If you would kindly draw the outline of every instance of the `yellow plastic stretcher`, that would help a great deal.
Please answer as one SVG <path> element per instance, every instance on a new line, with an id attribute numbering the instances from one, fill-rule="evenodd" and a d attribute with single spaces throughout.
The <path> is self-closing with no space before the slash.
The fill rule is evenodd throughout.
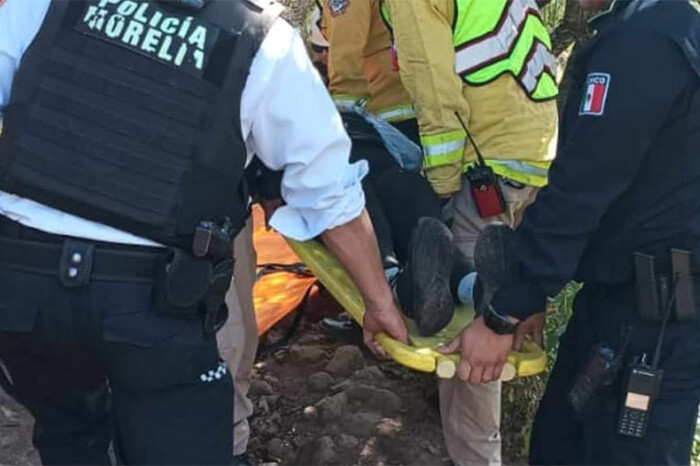
<path id="1" fill-rule="evenodd" d="M 474 309 L 464 306 L 457 309 L 451 322 L 437 335 L 430 337 L 420 337 L 416 324 L 411 319 L 405 318 L 409 331 L 409 344 L 404 344 L 383 333 L 377 335 L 377 340 L 394 360 L 404 366 L 414 370 L 430 373 L 435 372 L 440 378 L 453 378 L 460 360 L 458 355 L 443 355 L 437 351 L 438 346 L 449 342 L 474 319 Z M 360 293 L 345 271 L 335 258 L 322 244 L 315 240 L 302 242 L 287 239 L 292 249 L 350 315 L 361 325 L 365 309 Z M 525 377 L 544 372 L 547 361 L 546 353 L 533 342 L 526 342 L 520 352 L 511 352 L 502 375 L 502 380 L 510 380 L 516 377 Z"/>

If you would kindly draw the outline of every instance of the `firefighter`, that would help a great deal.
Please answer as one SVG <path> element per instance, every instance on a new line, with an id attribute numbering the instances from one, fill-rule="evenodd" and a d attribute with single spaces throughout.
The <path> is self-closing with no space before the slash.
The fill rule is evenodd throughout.
<path id="1" fill-rule="evenodd" d="M 327 39 L 329 48 L 328 63 L 329 91 L 340 109 L 360 103 L 365 104 L 368 111 L 393 124 L 414 142 L 419 143 L 417 122 L 411 99 L 402 86 L 398 72 L 394 65 L 391 38 L 381 18 L 379 0 L 352 1 L 348 0 L 321 0 L 319 4 L 322 11 L 321 29 Z"/>
<path id="2" fill-rule="evenodd" d="M 534 0 L 431 0 L 419 1 L 385 0 L 381 3 L 382 15 L 392 34 L 401 81 L 412 99 L 419 123 L 425 174 L 439 196 L 448 202 L 454 214 L 452 230 L 457 248 L 471 260 L 478 235 L 488 223 L 503 222 L 513 227 L 517 224 L 525 207 L 532 202 L 538 189 L 547 184 L 547 171 L 554 156 L 557 128 L 555 65 L 549 37 Z M 497 464 L 501 462 L 500 418 L 500 382 L 476 386 L 455 380 L 440 382 L 441 413 L 446 444 L 451 457 L 458 464 Z M 465 291 L 470 293 L 473 286 L 465 283 Z M 490 199 L 483 199 L 482 193 L 491 194 Z M 477 153 L 482 155 L 483 163 L 479 162 Z"/>

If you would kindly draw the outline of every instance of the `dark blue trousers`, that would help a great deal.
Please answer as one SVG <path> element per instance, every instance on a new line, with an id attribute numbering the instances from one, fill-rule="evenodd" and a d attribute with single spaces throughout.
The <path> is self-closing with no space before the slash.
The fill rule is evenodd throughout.
<path id="1" fill-rule="evenodd" d="M 531 440 L 530 464 L 650 464 L 689 464 L 691 449 L 700 400 L 700 320 L 692 323 L 672 323 L 668 325 L 663 346 L 660 365 L 664 372 L 660 396 L 655 401 L 646 438 L 638 439 L 616 434 L 617 421 L 623 401 L 626 370 L 622 371 L 616 382 L 603 390 L 596 410 L 584 420 L 577 420 L 566 398 L 576 378 L 585 366 L 595 345 L 602 342 L 619 347 L 623 325 L 634 322 L 634 332 L 625 358 L 626 362 L 645 353 L 652 357 L 661 325 L 640 323 L 636 317 L 633 306 L 611 296 L 604 288 L 586 285 L 576 298 L 573 316 L 562 339 L 557 359 L 535 419 Z"/>
<path id="2" fill-rule="evenodd" d="M 218 355 L 215 336 L 203 332 L 201 319 L 174 318 L 155 313 L 152 307 L 152 285 L 146 282 L 112 281 L 92 281 L 84 287 L 66 288 L 56 275 L 0 267 L 0 370 L 14 395 L 35 417 L 34 441 L 44 464 L 109 464 L 108 447 L 113 444 L 119 461 L 128 464 L 227 464 L 232 456 L 233 394 L 232 381 Z"/>

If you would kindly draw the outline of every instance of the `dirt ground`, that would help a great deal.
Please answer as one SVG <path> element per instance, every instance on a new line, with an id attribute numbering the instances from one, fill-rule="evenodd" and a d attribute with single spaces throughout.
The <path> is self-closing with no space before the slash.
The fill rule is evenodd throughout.
<path id="1" fill-rule="evenodd" d="M 436 389 L 433 377 L 407 371 L 390 362 L 378 361 L 355 346 L 344 346 L 331 341 L 319 331 L 310 330 L 287 351 L 281 352 L 258 363 L 251 392 L 257 413 L 250 422 L 254 436 L 248 448 L 258 462 L 277 462 L 283 464 L 400 464 L 433 465 L 450 464 L 441 436 Z"/>
<path id="2" fill-rule="evenodd" d="M 39 458 L 31 444 L 31 440 L 33 420 L 29 414 L 22 407 L 18 405 L 0 388 L 0 465 L 30 465 L 39 464 Z"/>

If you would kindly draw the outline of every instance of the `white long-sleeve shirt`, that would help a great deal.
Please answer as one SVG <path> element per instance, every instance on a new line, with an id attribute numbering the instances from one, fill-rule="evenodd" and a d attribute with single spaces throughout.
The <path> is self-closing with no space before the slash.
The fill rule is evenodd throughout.
<path id="1" fill-rule="evenodd" d="M 281 18 L 274 22 L 253 61 L 243 93 L 240 110 L 242 131 L 248 154 L 248 163 L 255 153 L 265 165 L 274 170 L 284 170 L 281 189 L 286 205 L 278 210 L 271 220 L 271 225 L 286 236 L 299 240 L 309 239 L 328 229 L 344 224 L 360 215 L 364 206 L 364 197 L 361 187 L 361 180 L 368 170 L 365 162 L 349 164 L 350 142 L 334 105 L 309 59 L 302 40 L 293 28 Z M 33 228 L 56 234 L 124 244 L 156 245 L 151 241 L 114 228 L 69 214 L 21 197 L 0 191 L 0 214 Z M 0 115 L 9 102 L 12 82 L 23 55 L 40 29 L 51 0 L 7 0 L 0 8 Z"/>

